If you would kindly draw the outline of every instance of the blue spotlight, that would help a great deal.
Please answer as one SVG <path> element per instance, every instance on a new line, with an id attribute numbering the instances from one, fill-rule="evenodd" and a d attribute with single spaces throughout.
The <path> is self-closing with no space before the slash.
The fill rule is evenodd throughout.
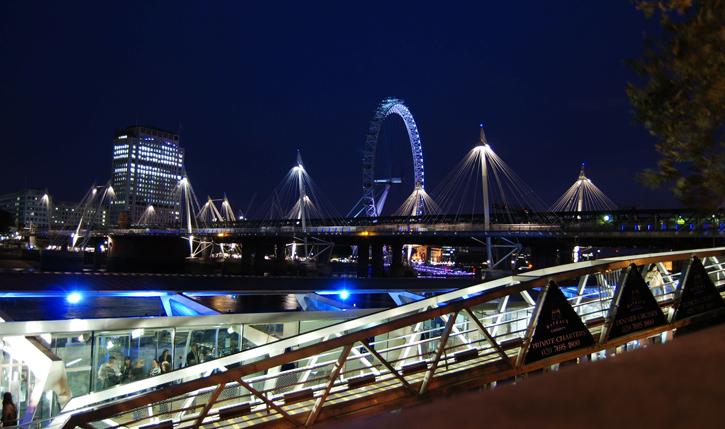
<path id="1" fill-rule="evenodd" d="M 78 293 L 76 293 L 74 292 L 67 296 L 67 298 L 66 298 L 69 303 L 73 303 L 73 304 L 77 303 L 81 300 L 82 296 Z"/>
<path id="2" fill-rule="evenodd" d="M 344 290 L 340 292 L 340 297 L 344 300 L 348 298 L 349 297 L 349 293 L 346 291 Z"/>

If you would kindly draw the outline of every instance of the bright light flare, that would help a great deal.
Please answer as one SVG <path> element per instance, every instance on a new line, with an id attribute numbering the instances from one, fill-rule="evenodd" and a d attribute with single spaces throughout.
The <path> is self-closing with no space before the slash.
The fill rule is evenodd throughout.
<path id="1" fill-rule="evenodd" d="M 68 302 L 74 304 L 79 302 L 82 298 L 82 297 L 79 293 L 75 293 L 75 292 L 67 296 L 67 298 L 66 298 Z"/>

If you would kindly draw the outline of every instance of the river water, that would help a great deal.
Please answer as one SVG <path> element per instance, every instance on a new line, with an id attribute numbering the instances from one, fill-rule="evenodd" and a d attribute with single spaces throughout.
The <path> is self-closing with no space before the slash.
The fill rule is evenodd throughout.
<path id="1" fill-rule="evenodd" d="M 152 297 L 83 296 L 79 302 L 73 304 L 63 297 L 43 298 L 8 298 L 0 299 L 0 309 L 15 321 L 40 321 L 74 319 L 152 317 L 165 316 L 164 309 L 160 298 Z M 235 313 L 256 313 L 286 311 L 302 311 L 294 294 L 267 294 L 265 295 L 238 295 L 204 296 L 192 297 L 195 301 L 222 314 Z M 395 305 L 387 294 L 355 294 L 342 301 L 346 304 L 358 308 L 388 308 Z M 335 295 L 329 298 L 339 300 Z"/>

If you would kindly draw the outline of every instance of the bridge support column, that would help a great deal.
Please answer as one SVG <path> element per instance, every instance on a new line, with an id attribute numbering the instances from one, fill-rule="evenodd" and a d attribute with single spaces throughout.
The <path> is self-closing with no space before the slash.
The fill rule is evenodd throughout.
<path id="1" fill-rule="evenodd" d="M 375 278 L 379 278 L 384 277 L 384 271 L 383 244 L 379 242 L 373 241 L 371 248 L 371 277 Z"/>
<path id="2" fill-rule="evenodd" d="M 405 273 L 405 268 L 403 265 L 403 245 L 400 243 L 395 243 L 388 246 L 388 250 L 391 254 L 391 265 L 389 269 L 389 277 L 393 278 L 400 278 L 404 277 Z"/>
<path id="3" fill-rule="evenodd" d="M 530 245 L 533 269 L 540 269 L 558 265 L 557 245 L 546 245 L 541 244 L 537 245 Z"/>
<path id="4" fill-rule="evenodd" d="M 100 243 L 96 243 L 93 256 L 93 263 L 94 269 L 100 269 L 103 262 L 105 262 L 105 255 L 101 249 L 101 247 L 102 247 Z"/>
<path id="5" fill-rule="evenodd" d="M 286 257 L 286 243 L 281 240 L 277 240 L 275 244 L 275 248 L 274 253 L 275 257 L 274 264 L 274 271 L 275 275 L 285 275 L 287 266 Z"/>
<path id="6" fill-rule="evenodd" d="M 370 250 L 368 240 L 364 240 L 357 243 L 358 248 L 357 271 L 357 278 L 368 278 L 369 274 L 369 264 Z"/>
<path id="7" fill-rule="evenodd" d="M 253 266 L 254 275 L 260 276 L 264 275 L 265 267 L 265 261 L 266 247 L 267 249 L 266 243 L 261 242 L 257 242 L 254 247 L 254 251 Z"/>
<path id="8" fill-rule="evenodd" d="M 214 247 L 214 243 L 209 241 L 208 237 L 204 237 L 202 240 L 204 245 L 198 257 L 199 258 L 207 259 L 211 257 L 212 251 Z"/>
<path id="9" fill-rule="evenodd" d="M 241 252 L 242 256 L 241 261 L 241 268 L 242 274 L 247 275 L 253 275 L 253 255 L 255 250 L 252 242 L 247 241 L 242 244 L 242 248 Z"/>
<path id="10" fill-rule="evenodd" d="M 536 269 L 544 268 L 566 264 L 573 262 L 573 246 L 553 243 L 548 245 L 543 244 L 530 246 L 532 255 L 532 260 L 533 268 Z"/>
<path id="11" fill-rule="evenodd" d="M 572 263 L 574 259 L 573 256 L 574 247 L 567 245 L 558 246 L 558 258 L 557 265 L 560 265 Z"/>

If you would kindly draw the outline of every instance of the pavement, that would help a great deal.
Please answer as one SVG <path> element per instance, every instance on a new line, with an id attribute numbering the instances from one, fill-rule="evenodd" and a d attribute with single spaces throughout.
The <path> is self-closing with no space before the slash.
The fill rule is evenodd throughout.
<path id="1" fill-rule="evenodd" d="M 664 344 L 656 344 L 602 360 L 567 366 L 558 371 L 532 376 L 513 385 L 509 384 L 493 389 L 462 394 L 394 412 L 335 425 L 347 428 L 468 428 L 486 427 L 495 428 L 532 428 L 543 429 L 635 427 L 640 428 L 711 428 L 724 426 L 720 409 L 725 392 L 725 324 L 680 336 Z"/>

